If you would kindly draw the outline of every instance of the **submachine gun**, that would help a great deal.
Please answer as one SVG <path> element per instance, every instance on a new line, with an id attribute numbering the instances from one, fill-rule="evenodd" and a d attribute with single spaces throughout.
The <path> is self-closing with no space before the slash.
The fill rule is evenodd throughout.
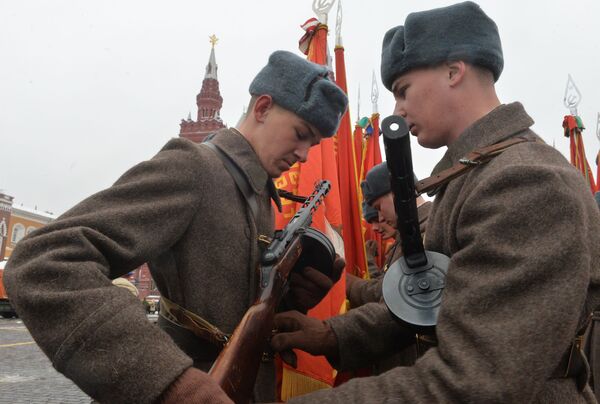
<path id="1" fill-rule="evenodd" d="M 259 272 L 259 291 L 257 300 L 247 311 L 225 347 L 216 360 L 209 372 L 212 377 L 235 403 L 248 403 L 252 393 L 260 363 L 272 332 L 275 311 L 288 288 L 288 276 L 293 269 L 310 266 L 330 276 L 335 256 L 334 246 L 324 234 L 310 226 L 313 214 L 331 188 L 329 181 L 323 180 L 316 184 L 314 191 L 307 199 L 283 230 L 276 232 L 275 236 L 262 256 Z"/>
<path id="2" fill-rule="evenodd" d="M 391 189 L 394 196 L 394 205 L 397 218 L 397 228 L 400 234 L 403 255 L 389 267 L 385 275 L 382 288 L 384 300 L 389 309 L 398 319 L 421 332 L 426 332 L 436 325 L 448 268 L 450 260 L 446 255 L 424 249 L 416 203 L 417 194 L 415 188 L 411 153 L 409 129 L 403 117 L 392 115 L 382 120 L 382 129 L 388 169 L 390 173 Z"/>

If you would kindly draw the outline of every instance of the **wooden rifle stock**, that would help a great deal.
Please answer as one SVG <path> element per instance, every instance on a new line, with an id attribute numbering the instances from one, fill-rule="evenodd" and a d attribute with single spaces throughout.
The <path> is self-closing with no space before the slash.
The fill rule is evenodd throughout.
<path id="1" fill-rule="evenodd" d="M 272 332 L 275 312 L 283 296 L 287 291 L 288 276 L 300 258 L 303 251 L 302 237 L 310 226 L 313 212 L 319 205 L 323 197 L 330 189 L 329 181 L 321 181 L 316 187 L 315 191 L 306 201 L 303 206 L 290 221 L 284 230 L 276 236 L 263 256 L 260 271 L 260 288 L 258 300 L 247 311 L 225 347 L 216 360 L 209 372 L 210 375 L 236 404 L 248 403 L 251 396 L 262 357 Z"/>
<path id="2" fill-rule="evenodd" d="M 247 403 L 252 393 L 262 356 L 272 331 L 275 311 L 286 288 L 287 278 L 302 252 L 302 244 L 297 237 L 286 253 L 283 259 L 271 269 L 268 287 L 262 290 L 260 296 L 254 305 L 250 307 L 236 328 L 230 340 L 213 365 L 209 373 L 235 403 Z"/>

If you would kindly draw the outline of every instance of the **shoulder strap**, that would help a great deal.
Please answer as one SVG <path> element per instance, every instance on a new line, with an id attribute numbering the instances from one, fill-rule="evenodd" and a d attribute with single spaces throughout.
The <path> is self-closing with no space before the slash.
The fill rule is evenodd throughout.
<path id="1" fill-rule="evenodd" d="M 224 166 L 231 176 L 247 202 L 255 221 L 259 215 L 259 207 L 257 197 L 253 191 L 245 176 L 238 165 L 226 154 L 217 146 L 213 142 L 207 141 L 201 144 L 204 145 L 213 151 L 222 162 Z"/>
<path id="2" fill-rule="evenodd" d="M 435 175 L 424 179 L 418 182 L 415 186 L 418 195 L 422 194 L 427 192 L 430 196 L 434 195 L 439 187 L 464 174 L 473 168 L 488 162 L 511 146 L 525 142 L 535 142 L 535 139 L 528 139 L 524 137 L 514 137 L 505 141 L 471 151 L 466 157 L 460 159 L 458 163 L 452 167 L 442 171 Z"/>

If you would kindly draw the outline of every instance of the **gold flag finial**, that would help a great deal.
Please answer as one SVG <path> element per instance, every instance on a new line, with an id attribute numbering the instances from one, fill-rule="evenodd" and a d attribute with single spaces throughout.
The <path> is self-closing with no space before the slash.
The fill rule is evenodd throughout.
<path id="1" fill-rule="evenodd" d="M 218 38 L 213 34 L 214 35 L 209 36 L 209 40 L 212 45 L 213 49 L 214 47 L 217 43 L 218 42 Z"/>

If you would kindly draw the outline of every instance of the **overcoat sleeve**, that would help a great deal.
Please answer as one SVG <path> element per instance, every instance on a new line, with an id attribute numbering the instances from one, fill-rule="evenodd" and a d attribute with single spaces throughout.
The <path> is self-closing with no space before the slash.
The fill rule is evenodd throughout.
<path id="1" fill-rule="evenodd" d="M 121 276 L 173 246 L 185 231 L 197 209 L 202 193 L 202 160 L 196 145 L 180 139 L 171 140 L 154 158 L 130 169 L 113 186 L 88 198 L 51 223 L 23 239 L 14 250 L 6 269 L 5 283 L 11 299 L 31 334 L 56 369 L 71 379 L 84 391 L 98 401 L 116 403 L 150 403 L 193 362 L 166 335 L 147 320 L 142 306 L 130 292 L 111 284 L 111 279 Z"/>
<path id="2" fill-rule="evenodd" d="M 411 367 L 398 367 L 377 377 L 354 379 L 339 387 L 300 397 L 290 402 L 392 402 L 403 403 L 461 402 L 486 403 L 495 402 L 518 403 L 530 402 L 549 387 L 549 379 L 573 339 L 585 310 L 585 301 L 590 281 L 590 257 L 597 257 L 597 246 L 590 245 L 590 240 L 598 240 L 589 231 L 598 229 L 598 217 L 591 217 L 590 205 L 582 193 L 583 187 L 573 168 L 557 167 L 551 170 L 525 163 L 499 168 L 487 176 L 480 176 L 461 202 L 446 235 L 453 251 L 437 327 L 438 347 L 431 349 Z M 561 386 L 577 394 L 574 380 L 561 380 Z M 553 402 L 564 402 L 554 396 Z"/>
<path id="3" fill-rule="evenodd" d="M 338 344 L 338 362 L 333 364 L 338 370 L 355 370 L 372 364 L 389 353 L 400 349 L 413 341 L 414 333 L 400 326 L 398 322 L 393 317 L 386 305 L 382 302 L 368 303 L 350 311 L 343 315 L 333 317 L 324 321 L 329 323 L 337 338 Z"/>
<path id="4" fill-rule="evenodd" d="M 347 289 L 347 297 L 350 303 L 350 308 L 357 308 L 365 304 L 372 302 L 379 302 L 382 297 L 382 288 L 383 276 L 372 279 L 363 279 L 356 277 Z"/>

